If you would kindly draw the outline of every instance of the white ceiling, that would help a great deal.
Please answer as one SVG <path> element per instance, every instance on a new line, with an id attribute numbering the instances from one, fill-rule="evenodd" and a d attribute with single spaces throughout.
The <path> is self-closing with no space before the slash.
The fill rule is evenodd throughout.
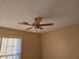
<path id="1" fill-rule="evenodd" d="M 63 27 L 78 23 L 79 23 L 79 0 L 0 0 L 0 26 L 3 27 L 10 28 L 14 29 L 21 30 L 25 31 L 25 29 L 30 27 L 31 26 L 27 26 L 18 24 L 19 22 L 26 21 L 30 23 L 31 23 L 33 22 L 35 17 L 39 16 L 43 16 L 44 17 L 44 21 L 43 19 L 42 23 L 53 22 L 54 24 L 53 26 L 45 27 L 44 26 L 44 30 L 40 32 L 44 32 L 53 30 Z M 29 31 L 34 32 L 35 32 L 33 29 Z"/>

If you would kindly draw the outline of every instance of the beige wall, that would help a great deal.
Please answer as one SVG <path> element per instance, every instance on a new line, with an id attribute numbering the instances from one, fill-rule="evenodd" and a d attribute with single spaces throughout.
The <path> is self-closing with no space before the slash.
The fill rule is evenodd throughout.
<path id="1" fill-rule="evenodd" d="M 79 24 L 76 24 L 74 25 L 60 29 L 56 30 L 55 31 L 42 34 L 41 40 L 43 41 L 41 42 L 42 48 L 42 55 L 43 59 L 79 59 Z"/>
<path id="2" fill-rule="evenodd" d="M 79 59 L 79 24 L 75 24 L 77 25 L 74 25 L 60 29 L 50 32 L 42 34 L 42 35 L 34 33 L 20 31 L 9 29 L 4 28 L 0 28 L 0 34 L 6 35 L 17 36 L 21 36 L 23 38 L 22 49 L 22 59 Z"/>
<path id="3" fill-rule="evenodd" d="M 22 47 L 22 59 L 40 59 L 40 52 L 41 54 L 40 49 L 40 35 L 35 33 L 24 32 L 15 30 L 8 29 L 4 28 L 0 28 L 0 34 L 8 35 L 15 36 L 21 36 L 23 38 Z"/>

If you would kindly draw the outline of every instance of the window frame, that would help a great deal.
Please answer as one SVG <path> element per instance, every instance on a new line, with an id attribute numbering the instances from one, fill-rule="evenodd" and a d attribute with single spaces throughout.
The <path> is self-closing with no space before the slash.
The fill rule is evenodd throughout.
<path id="1" fill-rule="evenodd" d="M 1 53 L 1 48 L 2 40 L 3 36 L 5 38 L 20 38 L 21 42 L 20 43 L 20 53 L 7 55 L 1 55 L 0 58 L 3 57 L 14 56 L 18 55 L 19 57 L 19 59 L 21 59 L 22 53 L 22 37 L 13 36 L 7 35 L 0 35 L 1 42 L 0 45 L 0 51 Z M 7 59 L 7 58 L 6 57 L 6 59 Z M 13 58 L 12 57 L 12 59 L 13 59 Z"/>

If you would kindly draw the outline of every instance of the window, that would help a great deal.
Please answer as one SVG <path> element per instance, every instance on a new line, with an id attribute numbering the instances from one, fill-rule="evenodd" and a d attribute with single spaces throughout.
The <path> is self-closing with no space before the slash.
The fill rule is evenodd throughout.
<path id="1" fill-rule="evenodd" d="M 20 59 L 21 53 L 21 39 L 19 38 L 10 38 L 4 37 L 0 37 L 0 59 Z"/>

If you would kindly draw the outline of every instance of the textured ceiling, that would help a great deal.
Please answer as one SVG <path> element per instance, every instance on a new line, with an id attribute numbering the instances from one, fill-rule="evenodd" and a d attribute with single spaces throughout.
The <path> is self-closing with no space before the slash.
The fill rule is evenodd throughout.
<path id="1" fill-rule="evenodd" d="M 19 22 L 26 21 L 30 23 L 31 23 L 33 22 L 35 17 L 39 16 L 43 16 L 44 17 L 44 21 L 43 19 L 42 23 L 53 22 L 54 24 L 53 26 L 45 27 L 44 26 L 44 30 L 40 32 L 44 32 L 53 30 L 67 26 L 74 24 L 79 23 L 79 0 L 0 0 L 0 26 L 3 27 L 10 28 L 14 29 L 21 30 L 25 31 L 25 29 L 30 27 L 31 26 L 27 26 L 18 24 Z M 29 31 L 34 32 L 36 31 L 32 29 L 33 30 L 29 30 Z"/>

